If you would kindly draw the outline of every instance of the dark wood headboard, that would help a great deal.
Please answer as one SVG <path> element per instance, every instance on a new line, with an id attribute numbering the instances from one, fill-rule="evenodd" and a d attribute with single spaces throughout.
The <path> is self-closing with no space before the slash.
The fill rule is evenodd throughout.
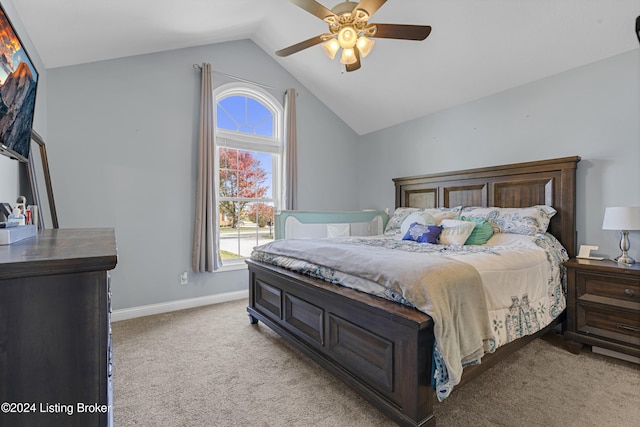
<path id="1" fill-rule="evenodd" d="M 498 207 L 527 207 L 537 205 L 549 205 L 558 211 L 551 221 L 549 230 L 563 245 L 571 257 L 576 254 L 576 169 L 580 156 L 569 157 L 521 163 L 433 174 L 393 179 L 396 190 L 396 207 L 415 207 L 424 208 L 461 206 Z"/>

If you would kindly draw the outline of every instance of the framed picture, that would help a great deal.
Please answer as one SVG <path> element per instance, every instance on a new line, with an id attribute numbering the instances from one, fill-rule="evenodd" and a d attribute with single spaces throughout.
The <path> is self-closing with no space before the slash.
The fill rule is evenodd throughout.
<path id="1" fill-rule="evenodd" d="M 29 156 L 31 141 L 31 135 L 37 91 L 38 74 L 4 10 L 0 4 L 0 153 L 26 163 Z"/>

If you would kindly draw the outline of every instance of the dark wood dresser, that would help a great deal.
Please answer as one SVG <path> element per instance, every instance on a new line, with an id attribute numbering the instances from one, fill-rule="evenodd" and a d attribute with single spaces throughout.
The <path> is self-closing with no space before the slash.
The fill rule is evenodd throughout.
<path id="1" fill-rule="evenodd" d="M 110 298 L 109 271 L 116 267 L 117 259 L 115 232 L 111 229 L 56 229 L 41 231 L 33 238 L 0 247 L 0 426 L 111 426 L 113 422 L 111 373 Z"/>
<path id="2" fill-rule="evenodd" d="M 569 350 L 576 353 L 580 351 L 582 344 L 596 346 L 637 357 L 640 357 L 640 264 L 637 263 L 631 266 L 622 266 L 611 260 L 601 260 L 571 259 L 565 263 L 568 274 L 567 305 L 567 328 L 565 336 Z"/>

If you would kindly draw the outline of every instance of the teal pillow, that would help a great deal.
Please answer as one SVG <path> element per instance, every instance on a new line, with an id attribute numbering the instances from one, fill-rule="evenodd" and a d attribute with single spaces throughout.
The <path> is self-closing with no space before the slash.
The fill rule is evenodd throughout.
<path id="1" fill-rule="evenodd" d="M 486 243 L 493 234 L 494 231 L 492 226 L 485 218 L 459 216 L 461 217 L 456 218 L 465 221 L 469 221 L 477 223 L 472 232 L 465 242 L 465 245 L 482 245 Z"/>

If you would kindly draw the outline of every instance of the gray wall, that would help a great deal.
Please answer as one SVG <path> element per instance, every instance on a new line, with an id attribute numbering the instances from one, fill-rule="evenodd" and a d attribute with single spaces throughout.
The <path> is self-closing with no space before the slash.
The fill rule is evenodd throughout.
<path id="1" fill-rule="evenodd" d="M 49 70 L 49 122 L 48 137 L 51 148 L 49 155 L 60 227 L 115 227 L 118 244 L 119 262 L 112 275 L 114 309 L 119 309 L 247 289 L 247 270 L 198 274 L 190 272 L 190 285 L 179 285 L 179 272 L 190 271 L 195 197 L 197 138 L 200 89 L 200 74 L 191 65 L 210 61 L 214 70 L 282 89 L 293 87 L 300 92 L 297 100 L 299 153 L 299 209 L 358 209 L 354 166 L 357 159 L 357 135 L 250 40 L 240 41 L 138 56 Z M 213 72 L 214 87 L 231 81 Z M 283 99 L 283 93 L 273 92 L 278 99 Z"/>
<path id="2" fill-rule="evenodd" d="M 576 155 L 582 158 L 577 171 L 577 218 L 578 244 L 599 245 L 601 255 L 613 257 L 619 255 L 617 231 L 602 231 L 603 212 L 606 206 L 640 206 L 640 48 L 629 52 L 444 111 L 364 136 L 360 141 L 359 174 L 361 207 L 394 208 L 393 177 L 407 176 Z M 632 258 L 640 259 L 640 232 L 631 232 L 631 253 Z"/>
<path id="3" fill-rule="evenodd" d="M 640 49 L 378 132 L 359 137 L 251 41 L 239 41 L 54 69 L 45 70 L 9 0 L 2 1 L 40 73 L 35 129 L 45 137 L 61 227 L 115 227 L 118 239 L 119 264 L 113 274 L 114 308 L 118 309 L 246 289 L 246 270 L 191 275 L 189 286 L 178 285 L 178 274 L 190 267 L 195 177 L 199 76 L 191 64 L 211 61 L 213 69 L 283 89 L 294 86 L 298 91 L 299 167 L 300 209 L 345 210 L 394 207 L 393 177 L 574 155 L 583 157 L 578 170 L 578 243 L 599 245 L 604 255 L 617 256 L 617 233 L 600 229 L 605 206 L 640 205 L 640 145 L 639 102 Z M 0 157 L 0 200 L 12 200 L 19 195 L 17 162 Z M 632 232 L 632 257 L 640 258 L 639 232 Z M 214 86 L 230 81 L 214 74 Z"/>
<path id="4" fill-rule="evenodd" d="M 46 103 L 47 72 L 20 19 L 11 0 L 3 0 L 2 5 L 22 43 L 25 50 L 27 51 L 32 62 L 39 74 L 38 89 L 36 99 L 36 107 L 34 119 L 34 127 L 42 137 L 46 137 L 47 116 Z M 19 162 L 2 155 L 0 155 L 0 201 L 4 202 L 15 203 L 18 195 L 26 195 L 24 192 L 30 188 L 20 184 L 20 177 Z M 36 151 L 36 165 L 39 173 L 41 170 L 38 154 Z"/>

